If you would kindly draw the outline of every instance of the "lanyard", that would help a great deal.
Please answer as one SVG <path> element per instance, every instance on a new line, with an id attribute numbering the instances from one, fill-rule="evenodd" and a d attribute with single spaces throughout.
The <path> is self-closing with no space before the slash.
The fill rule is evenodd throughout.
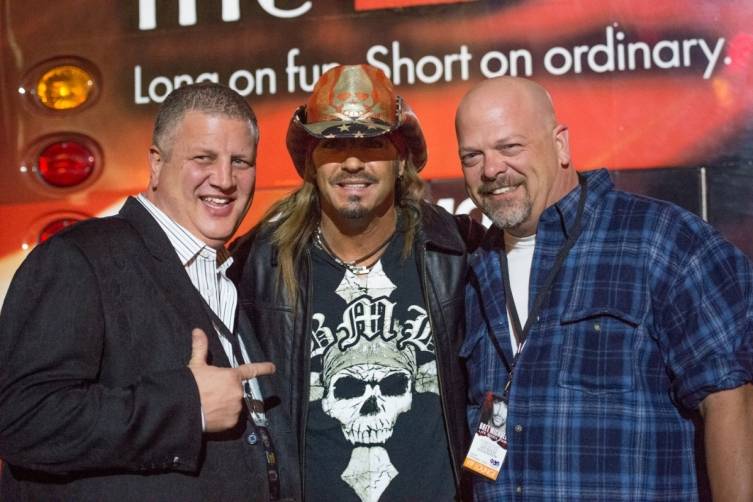
<path id="1" fill-rule="evenodd" d="M 244 380 L 244 403 L 246 407 L 248 424 L 259 434 L 265 454 L 270 501 L 279 501 L 280 493 L 279 468 L 277 462 L 277 457 L 266 419 L 261 423 L 256 423 L 254 419 L 255 412 L 263 412 L 263 405 L 261 401 L 253 399 L 249 383 Z M 240 336 L 238 332 L 232 333 L 204 300 L 205 309 L 212 319 L 214 328 L 219 331 L 231 342 L 233 357 L 238 364 L 243 364 L 243 358 L 239 340 Z"/>
<path id="2" fill-rule="evenodd" d="M 581 188 L 575 221 L 568 233 L 568 238 L 556 256 L 554 264 L 547 276 L 542 287 L 535 297 L 533 306 L 530 310 L 525 327 L 521 326 L 520 319 L 515 305 L 510 282 L 507 256 L 504 247 L 504 235 L 501 233 L 502 243 L 502 248 L 500 252 L 500 261 L 502 277 L 505 289 L 506 303 L 512 323 L 511 327 L 519 348 L 510 362 L 495 336 L 489 331 L 490 338 L 499 358 L 508 370 L 508 377 L 502 398 L 507 403 L 513 371 L 521 353 L 528 334 L 553 286 L 554 280 L 564 264 L 567 256 L 579 237 L 582 230 L 581 226 L 587 193 L 587 181 L 581 176 L 580 181 Z"/>

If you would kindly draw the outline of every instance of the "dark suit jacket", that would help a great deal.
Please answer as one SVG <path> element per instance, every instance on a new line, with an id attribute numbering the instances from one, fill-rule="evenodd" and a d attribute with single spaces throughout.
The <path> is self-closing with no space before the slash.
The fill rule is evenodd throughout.
<path id="1" fill-rule="evenodd" d="M 230 366 L 199 294 L 194 288 L 163 231 L 137 200 L 130 198 L 116 217 L 81 222 L 34 249 L 16 273 L 0 314 L 0 457 L 6 461 L 0 480 L 0 500 L 197 500 L 268 500 L 265 456 L 261 441 L 249 444 L 245 417 L 234 430 L 212 435 L 202 435 L 199 394 L 188 366 L 191 350 L 191 328 L 200 326 L 209 336 L 212 365 Z M 298 498 L 297 465 L 288 420 L 280 406 L 268 410 L 273 438 L 278 452 L 283 496 Z M 253 359 L 263 359 L 256 340 L 246 336 L 245 342 Z M 262 376 L 260 382 L 267 401 L 275 401 L 274 392 Z M 249 320 L 240 312 L 241 329 Z"/>

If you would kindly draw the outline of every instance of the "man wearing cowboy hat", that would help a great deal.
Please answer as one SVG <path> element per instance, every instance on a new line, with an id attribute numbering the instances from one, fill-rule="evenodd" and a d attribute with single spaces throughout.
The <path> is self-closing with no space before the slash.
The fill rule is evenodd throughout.
<path id="1" fill-rule="evenodd" d="M 305 500 L 454 500 L 462 495 L 460 468 L 466 447 L 465 406 L 465 375 L 457 354 L 463 337 L 463 296 L 468 247 L 480 233 L 476 225 L 421 200 L 423 184 L 417 174 L 427 161 L 426 146 L 418 120 L 382 72 L 368 65 L 336 66 L 320 77 L 306 106 L 300 107 L 291 118 L 286 144 L 303 183 L 294 193 L 277 203 L 255 230 L 241 240 L 236 248 L 240 301 L 249 314 L 267 357 L 276 364 L 284 408 L 289 410 L 299 443 Z"/>

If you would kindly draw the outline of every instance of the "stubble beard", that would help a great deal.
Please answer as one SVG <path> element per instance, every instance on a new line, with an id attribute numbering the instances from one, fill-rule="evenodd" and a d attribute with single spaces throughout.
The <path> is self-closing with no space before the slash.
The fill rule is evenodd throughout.
<path id="1" fill-rule="evenodd" d="M 485 199 L 482 204 L 482 210 L 492 221 L 497 226 L 506 230 L 514 230 L 529 218 L 532 212 L 532 201 L 527 195 L 524 200 L 513 202 L 504 202 L 494 204 Z"/>

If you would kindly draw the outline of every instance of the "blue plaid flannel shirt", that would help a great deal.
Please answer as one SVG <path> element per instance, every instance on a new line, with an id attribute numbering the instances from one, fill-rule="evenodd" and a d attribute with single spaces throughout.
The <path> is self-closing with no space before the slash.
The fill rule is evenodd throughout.
<path id="1" fill-rule="evenodd" d="M 698 404 L 711 392 L 733 388 L 753 380 L 753 271 L 748 259 L 699 218 L 671 204 L 615 190 L 606 170 L 585 173 L 588 186 L 582 233 L 567 257 L 514 370 L 509 404 L 508 427 L 509 450 L 496 483 L 474 476 L 476 500 L 693 501 L 703 497 L 702 485 L 697 478 L 696 425 Z M 492 228 L 471 260 L 472 272 L 466 295 L 467 336 L 460 353 L 467 361 L 470 381 L 468 419 L 472 431 L 476 431 L 485 391 L 501 394 L 508 375 L 489 338 L 493 335 L 512 360 L 499 258 L 500 230 Z M 530 284 L 530 306 L 576 218 L 579 187 L 543 213 L 538 227 Z"/>

